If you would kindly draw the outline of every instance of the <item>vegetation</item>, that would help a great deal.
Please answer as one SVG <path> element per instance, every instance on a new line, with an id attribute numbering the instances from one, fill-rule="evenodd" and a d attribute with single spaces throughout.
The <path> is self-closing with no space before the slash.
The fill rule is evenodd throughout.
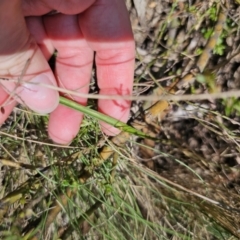
<path id="1" fill-rule="evenodd" d="M 239 101 L 238 97 L 239 77 L 237 65 L 239 61 L 238 10 L 239 6 L 237 1 L 195 1 L 191 3 L 180 1 L 149 1 L 145 14 L 145 22 L 138 20 L 139 8 L 136 1 L 127 1 L 137 44 L 136 73 L 134 91 L 139 100 L 133 102 L 132 117 L 128 126 L 105 116 L 100 115 L 88 108 L 79 107 L 61 98 L 61 102 L 81 111 L 85 111 L 85 118 L 78 135 L 70 146 L 60 146 L 50 143 L 46 133 L 47 117 L 38 115 L 22 107 L 18 108 L 0 130 L 0 239 L 202 239 L 240 239 L 239 200 Z M 119 127 L 123 130 L 117 137 L 108 138 L 102 134 L 98 124 L 98 118 Z M 91 99 L 91 105 L 96 104 Z M 143 26 L 149 26 L 148 30 Z"/>

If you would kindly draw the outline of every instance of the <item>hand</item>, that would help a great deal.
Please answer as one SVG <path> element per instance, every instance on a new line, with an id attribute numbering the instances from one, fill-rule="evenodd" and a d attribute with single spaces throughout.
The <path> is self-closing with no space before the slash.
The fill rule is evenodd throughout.
<path id="1" fill-rule="evenodd" d="M 50 138 L 56 143 L 69 144 L 78 132 L 83 116 L 82 114 L 66 107 L 58 104 L 58 92 L 52 89 L 41 86 L 41 82 L 81 93 L 88 93 L 93 61 L 95 52 L 95 59 L 97 70 L 98 85 L 100 90 L 100 94 L 109 95 L 130 95 L 132 91 L 135 51 L 135 46 L 127 11 L 123 0 L 74 0 L 34 0 L 30 1 L 12 0 L 1 0 L 0 5 L 0 104 L 5 111 L 0 111 L 0 125 L 4 122 L 13 109 L 17 102 L 23 103 L 33 110 L 40 113 L 50 113 L 48 130 Z M 130 101 L 122 100 L 98 100 L 98 107 L 99 111 L 126 122 L 129 115 Z M 49 67 L 47 61 L 56 49 L 58 51 L 56 62 L 55 76 Z M 117 134 L 118 130 L 104 123 L 100 123 L 103 131 L 109 135 Z M 87 99 L 79 97 L 66 95 L 80 104 L 86 105 Z M 26 70 L 22 79 L 25 83 L 19 83 L 18 80 L 25 66 Z M 55 9 L 59 14 L 45 15 Z"/>

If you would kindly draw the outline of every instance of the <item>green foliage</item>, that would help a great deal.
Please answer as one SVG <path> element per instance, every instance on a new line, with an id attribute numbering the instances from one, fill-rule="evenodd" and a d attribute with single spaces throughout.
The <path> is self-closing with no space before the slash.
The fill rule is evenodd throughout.
<path id="1" fill-rule="evenodd" d="M 218 14 L 217 8 L 216 4 L 213 4 L 212 7 L 211 7 L 208 9 L 206 14 L 209 18 L 211 20 L 215 22 L 217 20 Z"/>
<path id="2" fill-rule="evenodd" d="M 225 114 L 226 116 L 230 116 L 231 114 L 236 113 L 239 117 L 240 115 L 240 102 L 238 98 L 234 97 L 225 99 L 222 101 L 224 106 L 225 106 Z"/>
<path id="3" fill-rule="evenodd" d="M 227 37 L 227 33 L 225 32 L 224 31 L 218 39 L 216 45 L 213 50 L 213 53 L 222 56 L 224 53 L 225 47 L 226 49 L 225 42 L 225 38 Z M 208 40 L 212 35 L 213 33 L 213 28 L 204 28 L 200 31 L 203 33 L 204 38 Z M 197 53 L 201 54 L 201 50 L 200 52 Z"/>
<path id="4" fill-rule="evenodd" d="M 201 30 L 201 31 L 204 37 L 204 38 L 208 40 L 211 36 L 213 32 L 213 28 L 206 28 L 208 29 L 204 28 Z"/>
<path id="5" fill-rule="evenodd" d="M 217 92 L 216 79 L 216 74 L 213 72 L 211 72 L 206 70 L 201 74 L 197 74 L 196 79 L 198 82 L 206 86 L 206 87 L 210 93 Z"/>
<path id="6" fill-rule="evenodd" d="M 195 50 L 195 54 L 198 56 L 202 54 L 203 50 L 202 48 L 198 48 Z"/>
<path id="7" fill-rule="evenodd" d="M 213 51 L 214 54 L 217 54 L 221 56 L 224 54 L 224 51 L 226 47 L 225 48 L 224 35 L 221 35 L 219 39 L 218 37 L 217 43 Z"/>

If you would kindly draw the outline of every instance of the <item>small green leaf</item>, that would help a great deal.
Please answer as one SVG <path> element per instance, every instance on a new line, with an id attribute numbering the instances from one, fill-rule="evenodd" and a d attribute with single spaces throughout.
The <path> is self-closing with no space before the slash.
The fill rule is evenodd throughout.
<path id="1" fill-rule="evenodd" d="M 196 76 L 196 80 L 200 83 L 202 84 L 206 83 L 206 79 L 204 75 L 203 74 L 199 74 Z"/>

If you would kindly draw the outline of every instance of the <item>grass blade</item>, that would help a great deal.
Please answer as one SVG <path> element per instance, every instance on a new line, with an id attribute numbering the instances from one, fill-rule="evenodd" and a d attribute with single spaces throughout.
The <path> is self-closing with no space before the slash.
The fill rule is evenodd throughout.
<path id="1" fill-rule="evenodd" d="M 73 101 L 60 96 L 60 104 L 61 104 L 74 109 L 88 115 L 97 119 L 105 122 L 112 126 L 113 126 L 121 130 L 122 131 L 128 132 L 137 136 L 157 140 L 157 139 L 150 136 L 146 134 L 139 130 L 138 130 L 131 126 L 119 120 L 101 113 L 92 109 L 88 108 L 90 107 L 83 106 Z"/>

